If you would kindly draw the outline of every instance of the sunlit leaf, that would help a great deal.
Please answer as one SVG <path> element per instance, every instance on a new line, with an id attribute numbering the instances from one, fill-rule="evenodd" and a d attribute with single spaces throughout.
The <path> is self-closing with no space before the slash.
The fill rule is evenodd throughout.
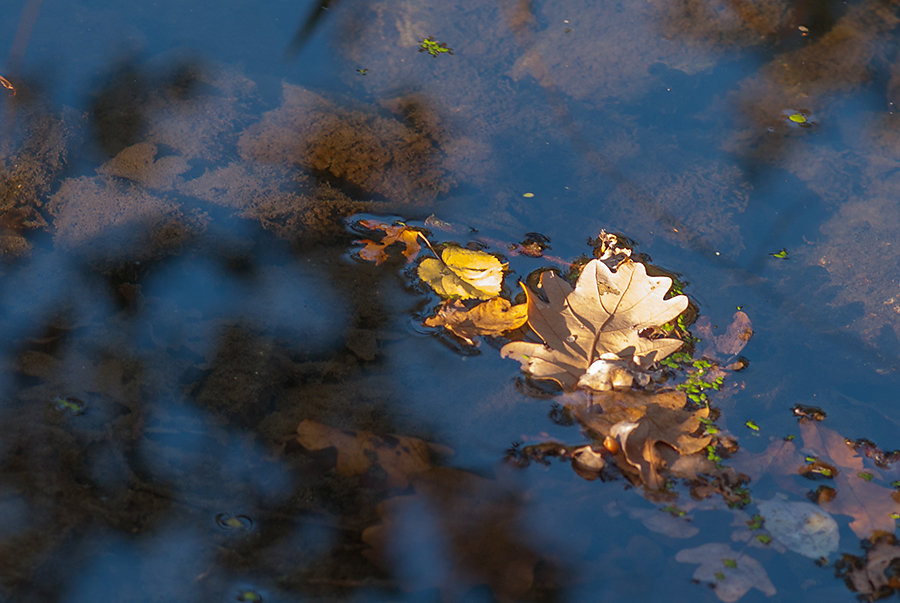
<path id="1" fill-rule="evenodd" d="M 500 297 L 495 297 L 468 310 L 461 300 L 451 300 L 443 302 L 436 310 L 435 315 L 425 320 L 426 325 L 432 327 L 443 326 L 456 335 L 471 345 L 475 344 L 474 337 L 481 335 L 499 335 L 507 331 L 521 327 L 526 321 L 526 304 L 511 306 L 510 302 Z"/>
<path id="2" fill-rule="evenodd" d="M 418 273 L 420 279 L 430 285 L 438 295 L 447 298 L 472 299 L 489 299 L 500 294 L 505 265 L 493 255 L 484 252 L 448 245 L 441 253 L 441 259 L 426 258 L 419 264 Z"/>
<path id="3" fill-rule="evenodd" d="M 540 288 L 547 301 L 543 300 L 537 292 L 526 289 L 528 308 L 528 323 L 545 343 L 513 342 L 502 347 L 501 354 L 519 361 L 524 369 L 535 378 L 554 380 L 568 390 L 572 390 L 591 365 L 606 352 L 645 367 L 681 348 L 682 341 L 677 339 L 648 339 L 639 335 L 645 328 L 659 326 L 676 318 L 688 305 L 687 297 L 680 295 L 667 299 L 663 298 L 673 282 L 669 277 L 649 277 L 643 264 L 630 261 L 623 262 L 614 273 L 600 260 L 591 260 L 584 268 L 574 289 L 563 279 L 554 273 L 546 272 L 541 275 Z"/>
<path id="4" fill-rule="evenodd" d="M 385 236 L 378 242 L 367 239 L 356 241 L 365 245 L 358 253 L 362 259 L 380 264 L 388 258 L 386 248 L 398 242 L 403 245 L 402 253 L 409 263 L 413 261 L 420 251 L 421 247 L 418 241 L 420 234 L 416 231 L 404 225 L 390 225 L 369 220 L 360 220 L 359 225 L 372 230 L 381 230 L 385 232 Z"/>

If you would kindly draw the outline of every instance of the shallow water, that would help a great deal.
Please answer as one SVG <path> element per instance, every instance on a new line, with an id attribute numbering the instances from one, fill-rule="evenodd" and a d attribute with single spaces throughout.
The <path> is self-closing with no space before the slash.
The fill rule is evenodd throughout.
<path id="1" fill-rule="evenodd" d="M 12 601 L 171 601 L 421 600 L 714 601 L 730 597 L 683 552 L 727 542 L 741 572 L 757 562 L 780 599 L 851 600 L 855 595 L 834 569 L 843 554 L 861 557 L 872 526 L 891 528 L 893 468 L 858 457 L 839 467 L 841 481 L 810 481 L 796 474 L 807 456 L 823 456 L 812 436 L 870 440 L 884 452 L 900 448 L 898 392 L 900 325 L 898 71 L 896 8 L 884 3 L 628 3 L 269 2 L 262 8 L 198 1 L 132 6 L 91 1 L 56 3 L 15 1 L 0 7 L 0 37 L 11 51 L 2 72 L 17 94 L 0 89 L 0 313 L 3 435 L 0 439 L 0 598 Z M 750 363 L 709 396 L 718 428 L 739 446 L 723 464 L 752 474 L 744 506 L 727 504 L 720 491 L 699 497 L 683 479 L 665 493 L 650 491 L 613 468 L 588 481 L 554 455 L 527 463 L 510 460 L 525 447 L 588 444 L 589 436 L 563 412 L 560 392 L 537 385 L 498 352 L 505 338 L 484 338 L 476 349 L 421 323 L 440 301 L 396 254 L 378 267 L 358 257 L 359 216 L 420 226 L 433 214 L 452 229 L 429 228 L 435 242 L 478 243 L 508 259 L 507 295 L 534 270 L 592 253 L 587 241 L 603 230 L 625 234 L 649 262 L 676 274 L 699 312 L 723 332 L 738 306 L 751 318 L 755 335 L 741 352 Z M 839 527 L 840 547 L 821 564 L 774 543 L 760 544 L 746 528 L 759 502 L 782 495 L 797 503 L 823 483 L 840 483 L 831 511 Z M 531 258 L 509 252 L 529 232 L 550 238 L 544 258 Z M 376 437 L 364 456 L 375 466 L 361 472 L 347 469 L 347 448 Z M 797 404 L 816 406 L 828 415 L 811 434 L 791 410 Z M 322 447 L 297 442 L 303 420 L 328 427 Z M 424 446 L 431 443 L 423 465 L 396 469 L 416 455 L 395 448 Z M 454 51 L 433 57 L 417 49 L 429 35 Z M 740 601 L 769 600 L 760 590 L 749 590 Z M 871 472 L 872 482 L 845 481 Z"/>

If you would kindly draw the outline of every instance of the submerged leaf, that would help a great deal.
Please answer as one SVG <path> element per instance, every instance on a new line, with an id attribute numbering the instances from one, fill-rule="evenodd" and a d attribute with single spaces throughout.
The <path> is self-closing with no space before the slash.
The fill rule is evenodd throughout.
<path id="1" fill-rule="evenodd" d="M 471 345 L 475 344 L 474 337 L 481 335 L 499 335 L 504 332 L 518 328 L 526 323 L 526 304 L 511 306 L 510 302 L 500 297 L 495 297 L 468 310 L 460 300 L 445 301 L 437 309 L 435 315 L 425 320 L 425 325 L 432 327 L 443 326 L 456 335 Z"/>
<path id="2" fill-rule="evenodd" d="M 673 320 L 688 307 L 688 298 L 682 295 L 663 299 L 672 282 L 669 277 L 649 277 L 643 264 L 626 260 L 614 273 L 600 260 L 592 260 L 586 265 L 574 289 L 562 278 L 551 272 L 541 274 L 540 287 L 547 301 L 542 300 L 536 292 L 526 289 L 528 309 L 528 323 L 545 343 L 512 342 L 501 349 L 502 356 L 517 359 L 534 378 L 554 380 L 568 390 L 572 390 L 591 365 L 605 353 L 611 353 L 646 367 L 676 351 L 682 344 L 682 340 L 665 338 L 652 340 L 639 335 L 644 329 L 661 325 Z"/>
<path id="3" fill-rule="evenodd" d="M 493 255 L 483 252 L 448 245 L 441 253 L 441 259 L 427 258 L 420 263 L 418 270 L 419 278 L 429 284 L 438 295 L 447 298 L 472 299 L 489 299 L 500 294 L 505 265 Z"/>
<path id="4" fill-rule="evenodd" d="M 696 564 L 700 565 L 693 575 L 694 579 L 712 585 L 718 598 L 727 603 L 737 601 L 754 587 L 768 596 L 776 595 L 776 590 L 762 565 L 752 557 L 735 551 L 726 543 L 708 543 L 692 549 L 682 549 L 675 557 L 678 562 Z"/>
<path id="5" fill-rule="evenodd" d="M 387 487 L 406 487 L 412 477 L 432 469 L 431 456 L 432 451 L 446 452 L 446 450 L 417 438 L 394 435 L 379 435 L 366 431 L 350 431 L 334 428 L 312 420 L 302 420 L 297 429 L 297 441 L 306 449 L 315 451 L 334 447 L 337 451 L 336 471 L 343 476 L 360 476 L 366 474 L 374 467 L 383 470 Z"/>
<path id="6" fill-rule="evenodd" d="M 839 530 L 837 522 L 826 512 L 812 503 L 799 501 L 791 502 L 777 498 L 757 503 L 761 514 L 765 519 L 765 527 L 775 539 L 787 548 L 802 555 L 814 559 L 826 557 L 837 550 L 839 545 Z"/>

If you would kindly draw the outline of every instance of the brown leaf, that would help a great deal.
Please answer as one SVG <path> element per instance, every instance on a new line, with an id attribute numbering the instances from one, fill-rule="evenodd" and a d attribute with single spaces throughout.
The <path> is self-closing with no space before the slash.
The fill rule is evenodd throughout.
<path id="1" fill-rule="evenodd" d="M 894 532 L 895 520 L 890 516 L 894 513 L 900 513 L 900 504 L 894 498 L 895 491 L 878 484 L 881 474 L 877 469 L 864 467 L 864 460 L 848 443 L 845 439 L 836 432 L 812 421 L 801 421 L 800 426 L 805 451 L 813 453 L 820 461 L 829 461 L 839 469 L 832 484 L 836 491 L 836 495 L 832 500 L 819 502 L 821 507 L 832 514 L 845 514 L 854 518 L 849 526 L 859 538 L 867 538 L 877 531 Z M 860 474 L 872 476 L 865 480 Z"/>
<path id="2" fill-rule="evenodd" d="M 691 455 L 705 448 L 712 440 L 711 435 L 697 436 L 692 435 L 699 427 L 702 419 L 708 418 L 709 408 L 692 411 L 684 410 L 686 398 L 683 392 L 677 391 L 660 392 L 655 394 L 625 390 L 595 393 L 579 397 L 575 394 L 567 395 L 566 405 L 583 425 L 597 433 L 600 438 L 610 436 L 617 439 L 620 451 L 615 456 L 621 467 L 638 473 L 642 482 L 650 489 L 659 489 L 666 483 L 662 472 L 678 464 L 683 455 Z M 679 475 L 690 475 L 690 467 L 682 463 Z"/>
<path id="3" fill-rule="evenodd" d="M 878 598 L 889 595 L 892 590 L 900 590 L 900 577 L 896 576 L 894 571 L 887 572 L 892 568 L 900 558 L 900 549 L 893 534 L 878 533 L 871 538 L 872 546 L 866 550 L 865 560 L 850 556 L 856 563 L 844 575 L 856 591 L 862 595 L 871 596 Z"/>
<path id="4" fill-rule="evenodd" d="M 737 601 L 754 587 L 768 596 L 776 595 L 776 590 L 762 565 L 749 555 L 735 551 L 726 543 L 708 543 L 692 549 L 682 549 L 675 557 L 678 562 L 700 564 L 693 575 L 694 579 L 711 584 L 718 598 L 727 603 Z"/>
<path id="5" fill-rule="evenodd" d="M 517 359 L 534 378 L 554 380 L 567 390 L 575 389 L 579 379 L 603 353 L 612 353 L 645 366 L 674 352 L 683 344 L 680 340 L 663 338 L 653 340 L 639 336 L 641 330 L 664 324 L 675 318 L 688 307 L 688 299 L 682 295 L 663 299 L 671 284 L 670 277 L 649 277 L 643 264 L 630 261 L 623 262 L 614 273 L 600 260 L 592 260 L 585 267 L 574 289 L 563 279 L 554 273 L 546 272 L 541 275 L 540 288 L 548 301 L 542 300 L 537 293 L 526 288 L 529 324 L 545 343 L 511 342 L 501 349 L 502 356 Z"/>
<path id="6" fill-rule="evenodd" d="M 511 306 L 510 302 L 500 297 L 496 297 L 477 305 L 469 310 L 461 300 L 444 301 L 437 309 L 435 315 L 425 320 L 425 325 L 432 327 L 443 326 L 456 335 L 471 345 L 475 344 L 474 337 L 481 335 L 499 335 L 507 331 L 515 329 L 525 324 L 526 320 L 526 304 Z"/>
<path id="7" fill-rule="evenodd" d="M 803 492 L 792 478 L 798 474 L 811 475 L 810 466 L 821 470 L 816 475 L 824 477 L 828 495 L 819 497 L 819 505 L 831 514 L 844 514 L 853 518 L 850 527 L 859 538 L 867 538 L 877 531 L 893 532 L 895 523 L 891 513 L 900 513 L 900 505 L 895 498 L 897 492 L 878 483 L 886 480 L 878 468 L 864 466 L 864 460 L 841 435 L 816 421 L 801 420 L 800 427 L 803 444 L 802 450 L 793 442 L 775 442 L 764 452 L 758 455 L 738 454 L 732 460 L 733 466 L 757 479 L 765 473 L 772 473 L 774 478 L 785 490 Z M 834 475 L 823 475 L 821 469 L 829 470 Z M 811 462 L 807 457 L 816 459 Z"/>
<path id="8" fill-rule="evenodd" d="M 749 318 L 746 313 L 738 310 L 734 315 L 731 323 L 723 334 L 714 336 L 712 324 L 709 318 L 705 316 L 699 318 L 693 328 L 699 337 L 705 342 L 706 346 L 702 352 L 702 356 L 720 362 L 724 362 L 735 356 L 742 350 L 753 335 L 753 329 Z"/>
<path id="9" fill-rule="evenodd" d="M 404 246 L 402 253 L 406 258 L 408 263 L 413 261 L 420 251 L 421 247 L 418 241 L 419 236 L 418 232 L 404 225 L 390 225 L 369 220 L 361 220 L 359 224 L 371 230 L 384 230 L 385 235 L 380 242 L 364 239 L 355 242 L 365 244 L 364 248 L 359 251 L 359 255 L 362 259 L 380 264 L 387 260 L 388 256 L 385 249 L 392 244 L 399 242 Z"/>
<path id="10" fill-rule="evenodd" d="M 380 468 L 385 474 L 385 482 L 388 487 L 404 488 L 408 486 L 410 478 L 432 468 L 431 452 L 447 452 L 445 448 L 434 445 L 417 438 L 393 435 L 379 435 L 366 431 L 349 431 L 335 428 L 310 420 L 302 420 L 297 429 L 297 441 L 306 449 L 315 451 L 334 447 L 337 451 L 336 471 L 343 476 L 359 476 L 368 473 L 373 467 Z"/>
<path id="11" fill-rule="evenodd" d="M 640 472 L 642 480 L 646 487 L 652 490 L 660 489 L 665 483 L 665 477 L 659 473 L 679 460 L 679 455 L 690 455 L 704 449 L 711 441 L 713 437 L 706 435 L 697 437 L 690 434 L 698 429 L 702 418 L 708 417 L 709 409 L 705 408 L 693 411 L 671 409 L 656 405 L 649 405 L 646 414 L 636 423 L 623 422 L 614 426 L 610 433 L 619 438 L 621 448 L 628 462 Z"/>

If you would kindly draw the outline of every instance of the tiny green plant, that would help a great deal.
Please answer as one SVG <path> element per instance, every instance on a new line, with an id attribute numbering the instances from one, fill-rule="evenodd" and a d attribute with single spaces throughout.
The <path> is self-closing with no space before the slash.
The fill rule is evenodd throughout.
<path id="1" fill-rule="evenodd" d="M 778 259 L 788 259 L 789 257 L 789 253 L 786 248 L 783 248 L 779 250 L 780 251 L 770 253 L 770 255 Z"/>
<path id="2" fill-rule="evenodd" d="M 751 420 L 748 420 L 745 422 L 745 426 L 750 429 L 754 431 L 759 431 L 759 427 L 755 422 Z"/>
<path id="3" fill-rule="evenodd" d="M 419 47 L 419 52 L 425 52 L 429 54 L 433 57 L 436 57 L 441 54 L 453 54 L 452 49 L 448 47 L 446 43 L 438 42 L 431 36 L 430 36 L 421 40 Z"/>
<path id="4" fill-rule="evenodd" d="M 860 472 L 856 475 L 865 481 L 870 482 L 873 480 L 874 476 L 872 473 L 866 472 Z"/>

